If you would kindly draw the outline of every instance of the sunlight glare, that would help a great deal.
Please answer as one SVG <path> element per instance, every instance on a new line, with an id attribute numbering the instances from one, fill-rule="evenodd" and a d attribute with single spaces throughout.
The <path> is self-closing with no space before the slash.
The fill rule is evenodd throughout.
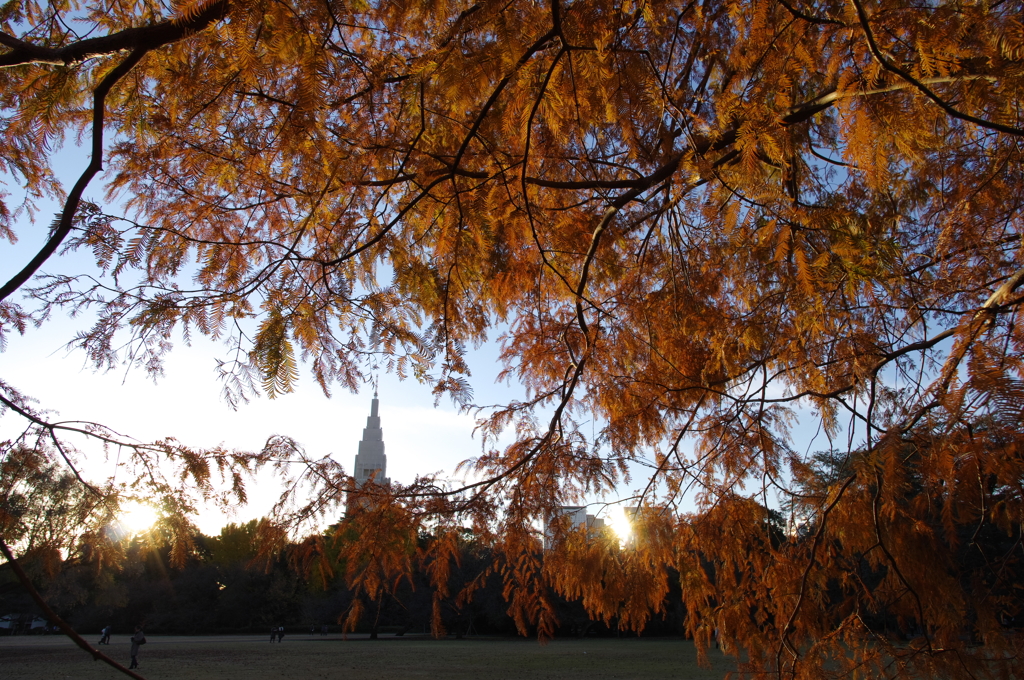
<path id="1" fill-rule="evenodd" d="M 632 523 L 622 506 L 609 507 L 607 519 L 609 524 L 621 543 L 627 542 L 632 534 Z"/>
<path id="2" fill-rule="evenodd" d="M 118 518 L 118 522 L 125 531 L 132 535 L 144 532 L 151 528 L 158 518 L 158 513 L 155 507 L 147 503 L 133 500 L 126 503 L 122 506 Z"/>

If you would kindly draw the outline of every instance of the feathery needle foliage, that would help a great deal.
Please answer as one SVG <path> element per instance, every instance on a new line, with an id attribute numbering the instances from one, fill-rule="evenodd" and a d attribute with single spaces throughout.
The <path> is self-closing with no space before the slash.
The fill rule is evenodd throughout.
<path id="1" fill-rule="evenodd" d="M 357 389 L 375 364 L 418 378 L 471 409 L 466 349 L 499 331 L 505 378 L 523 384 L 527 400 L 477 411 L 484 452 L 465 466 L 481 481 L 463 489 L 429 477 L 405 486 L 355 488 L 343 468 L 308 458 L 294 441 L 279 437 L 255 454 L 188 450 L 172 442 L 143 447 L 97 425 L 54 424 L 11 387 L 0 383 L 0 398 L 74 475 L 76 455 L 60 443 L 71 427 L 133 452 L 132 462 L 175 517 L 189 510 L 188 493 L 212 494 L 219 473 L 243 496 L 245 474 L 267 464 L 292 477 L 286 499 L 301 507 L 264 538 L 273 547 L 292 518 L 335 512 L 347 494 L 352 508 L 344 573 L 369 601 L 397 586 L 416 559 L 430 565 L 441 598 L 464 526 L 492 548 L 513 616 L 523 632 L 552 633 L 552 592 L 581 599 L 592 616 L 637 630 L 661 607 L 671 578 L 682 584 L 687 632 L 706 651 L 714 631 L 749 673 L 789 677 L 1001 677 L 1019 666 L 1023 638 L 1012 625 L 1024 616 L 1024 461 L 1021 303 L 1022 295 L 1024 28 L 1021 2 L 826 0 L 459 0 L 111 2 L 12 0 L 0 8 L 0 161 L 6 179 L 28 190 L 22 207 L 0 196 L 0 236 L 13 241 L 36 200 L 56 196 L 64 202 L 44 247 L 0 291 L 0 340 L 59 310 L 93 310 L 97 322 L 72 341 L 99 367 L 127 361 L 157 373 L 174 331 L 225 339 L 233 358 L 220 363 L 229 400 L 288 392 L 305 364 L 323 389 Z M 557 508 L 629 483 L 636 463 L 646 464 L 630 544 L 562 526 Z M 53 150 L 71 133 L 90 146 L 91 163 L 66 194 L 52 173 Z M 67 249 L 93 252 L 97 271 L 47 275 L 46 261 Z M 82 198 L 99 172 L 132 220 Z M 797 419 L 829 442 L 827 455 L 796 451 L 790 431 Z M 427 529 L 436 537 L 429 554 L 416 553 L 410 538 Z M 768 504 L 776 495 L 788 510 L 789 532 Z M 326 568 L 318 544 L 310 541 L 308 563 Z M 550 549 L 541 550 L 538 521 L 551 526 Z M 180 464 L 181 478 L 164 478 L 164 458 Z M 489 444 L 508 430 L 516 441 L 500 451 Z M 107 501 L 119 490 L 93 487 Z M 680 511 L 687 495 L 699 511 Z"/>

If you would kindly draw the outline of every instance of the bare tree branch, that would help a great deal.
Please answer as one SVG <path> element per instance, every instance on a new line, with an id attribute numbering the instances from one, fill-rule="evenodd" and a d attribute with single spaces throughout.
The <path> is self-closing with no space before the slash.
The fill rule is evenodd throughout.
<path id="1" fill-rule="evenodd" d="M 41 610 L 47 619 L 58 626 L 66 636 L 70 638 L 76 645 L 88 653 L 97 661 L 102 661 L 122 673 L 137 680 L 146 680 L 144 677 L 125 667 L 94 648 L 84 639 L 67 623 L 52 610 L 34 586 L 1 536 L 0 538 L 0 551 L 7 560 L 18 580 Z"/>

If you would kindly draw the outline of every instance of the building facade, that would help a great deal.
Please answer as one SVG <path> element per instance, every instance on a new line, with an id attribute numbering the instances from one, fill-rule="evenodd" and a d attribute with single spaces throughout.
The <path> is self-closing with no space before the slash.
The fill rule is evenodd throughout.
<path id="1" fill-rule="evenodd" d="M 553 548 L 557 540 L 555 523 L 565 521 L 561 518 L 568 517 L 568 529 L 586 529 L 589 537 L 605 527 L 605 520 L 587 513 L 587 506 L 560 506 L 553 511 L 551 518 L 544 522 L 543 545 L 544 549 L 548 550 Z"/>
<path id="2" fill-rule="evenodd" d="M 375 391 L 371 404 L 371 411 L 359 445 L 354 464 L 353 473 L 357 486 L 361 487 L 371 480 L 377 485 L 386 486 L 390 485 L 390 479 L 386 476 L 387 464 L 383 435 L 379 413 L 379 402 L 378 395 Z"/>

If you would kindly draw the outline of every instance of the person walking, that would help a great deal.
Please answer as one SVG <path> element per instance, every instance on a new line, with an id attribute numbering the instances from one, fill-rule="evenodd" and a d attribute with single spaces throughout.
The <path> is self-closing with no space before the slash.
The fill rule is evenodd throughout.
<path id="1" fill-rule="evenodd" d="M 279 626 L 277 635 L 278 637 L 278 641 L 279 643 L 283 642 L 283 639 L 285 634 L 285 630 L 284 626 Z"/>
<path id="2" fill-rule="evenodd" d="M 131 657 L 131 663 L 128 669 L 134 669 L 139 667 L 137 658 L 140 646 L 146 643 L 146 639 L 143 631 L 143 627 L 140 625 L 135 627 L 135 631 L 131 639 L 131 647 L 130 651 Z"/>
<path id="3" fill-rule="evenodd" d="M 277 636 L 278 631 L 278 627 L 274 626 L 271 630 L 270 638 L 269 642 L 272 643 L 274 642 Z"/>
<path id="4" fill-rule="evenodd" d="M 104 644 L 109 645 L 111 631 L 111 627 L 112 626 L 108 625 L 102 629 L 101 634 L 101 638 L 98 644 Z"/>

